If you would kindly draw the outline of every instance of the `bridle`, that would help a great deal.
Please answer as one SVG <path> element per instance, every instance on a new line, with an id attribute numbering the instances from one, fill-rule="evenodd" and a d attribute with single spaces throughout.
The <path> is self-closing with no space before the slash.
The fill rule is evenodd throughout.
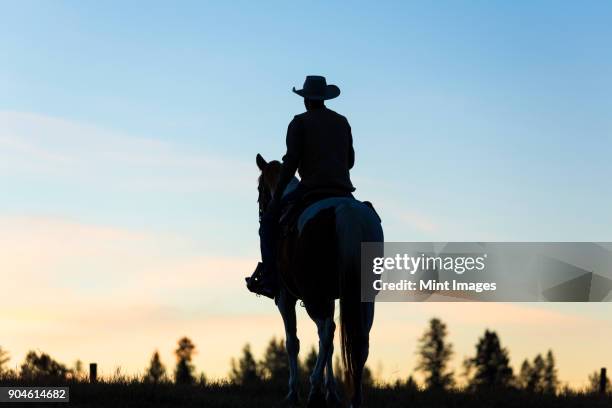
<path id="1" fill-rule="evenodd" d="M 281 164 L 277 161 L 268 162 L 264 170 L 262 170 L 260 175 L 258 179 L 258 193 L 259 215 L 260 222 L 263 215 L 268 207 L 268 205 L 272 199 L 272 193 L 266 182 L 266 174 L 269 176 L 275 172 L 280 172 Z"/>
<path id="2" fill-rule="evenodd" d="M 263 215 L 268 206 L 268 205 L 271 200 L 271 195 L 270 191 L 267 187 L 263 175 L 263 171 L 258 180 L 258 194 L 259 216 L 259 220 L 261 221 Z"/>

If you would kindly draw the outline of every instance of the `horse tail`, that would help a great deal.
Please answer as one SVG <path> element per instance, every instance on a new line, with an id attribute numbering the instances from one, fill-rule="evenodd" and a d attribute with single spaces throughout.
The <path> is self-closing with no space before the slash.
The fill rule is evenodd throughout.
<path id="1" fill-rule="evenodd" d="M 369 332 L 373 318 L 373 304 L 361 303 L 361 270 L 361 242 L 383 242 L 383 234 L 380 220 L 374 211 L 366 205 L 358 201 L 352 201 L 338 208 L 336 212 L 336 229 L 338 241 L 339 259 L 340 337 L 342 359 L 345 371 L 345 378 L 349 389 L 361 384 L 361 378 L 369 347 Z"/>

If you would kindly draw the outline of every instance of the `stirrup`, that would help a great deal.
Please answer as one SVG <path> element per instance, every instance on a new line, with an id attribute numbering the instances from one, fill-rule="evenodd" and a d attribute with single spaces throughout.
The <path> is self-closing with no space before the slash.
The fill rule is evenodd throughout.
<path id="1" fill-rule="evenodd" d="M 264 285 L 263 279 L 264 267 L 263 263 L 259 262 L 254 272 L 251 277 L 245 277 L 246 284 L 248 290 L 258 295 L 265 296 L 269 298 L 274 299 L 276 295 L 275 291 Z"/>

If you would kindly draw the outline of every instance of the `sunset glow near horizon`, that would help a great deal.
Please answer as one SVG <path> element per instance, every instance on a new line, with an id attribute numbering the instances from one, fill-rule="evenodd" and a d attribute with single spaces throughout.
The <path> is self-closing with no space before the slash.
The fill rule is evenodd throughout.
<path id="1" fill-rule="evenodd" d="M 18 367 L 28 350 L 43 350 L 64 363 L 98 362 L 102 375 L 142 373 L 156 348 L 170 370 L 177 339 L 188 335 L 196 345 L 195 366 L 210 378 L 223 378 L 246 342 L 260 358 L 270 337 L 283 338 L 282 321 L 272 301 L 251 295 L 243 285 L 259 259 L 255 154 L 276 160 L 283 154 L 286 125 L 303 108 L 302 101 L 289 91 L 309 74 L 323 74 L 343 92 L 327 105 L 348 117 L 355 141 L 356 165 L 352 173 L 357 198 L 372 200 L 382 218 L 386 241 L 612 241 L 612 166 L 608 158 L 612 149 L 612 58 L 607 40 L 612 37 L 610 4 L 511 3 L 346 5 L 317 3 L 298 11 L 281 2 L 264 7 L 249 1 L 238 5 L 185 2 L 178 8 L 162 2 L 88 4 L 33 1 L 5 4 L 0 19 L 0 173 L 2 184 L 0 204 L 0 346 L 10 353 L 9 367 Z M 553 349 L 562 382 L 578 388 L 586 385 L 588 375 L 602 367 L 612 367 L 612 304 L 606 303 L 575 304 L 394 303 L 377 305 L 368 365 L 384 382 L 407 378 L 414 371 L 417 341 L 431 317 L 439 317 L 447 324 L 455 352 L 453 367 L 459 375 L 463 358 L 474 354 L 476 342 L 486 328 L 497 331 L 517 373 L 523 360 Z M 316 340 L 316 328 L 299 307 L 298 333 L 303 357 Z"/>

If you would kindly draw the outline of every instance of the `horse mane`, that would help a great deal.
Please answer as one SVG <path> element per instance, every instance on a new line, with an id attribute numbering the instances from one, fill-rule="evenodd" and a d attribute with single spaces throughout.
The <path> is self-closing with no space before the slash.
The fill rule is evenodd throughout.
<path id="1" fill-rule="evenodd" d="M 271 191 L 271 187 L 275 185 L 278 181 L 282 167 L 281 163 L 275 160 L 267 163 L 265 167 L 258 178 L 258 194 L 259 214 L 260 220 L 268 205 L 272 198 Z"/>

